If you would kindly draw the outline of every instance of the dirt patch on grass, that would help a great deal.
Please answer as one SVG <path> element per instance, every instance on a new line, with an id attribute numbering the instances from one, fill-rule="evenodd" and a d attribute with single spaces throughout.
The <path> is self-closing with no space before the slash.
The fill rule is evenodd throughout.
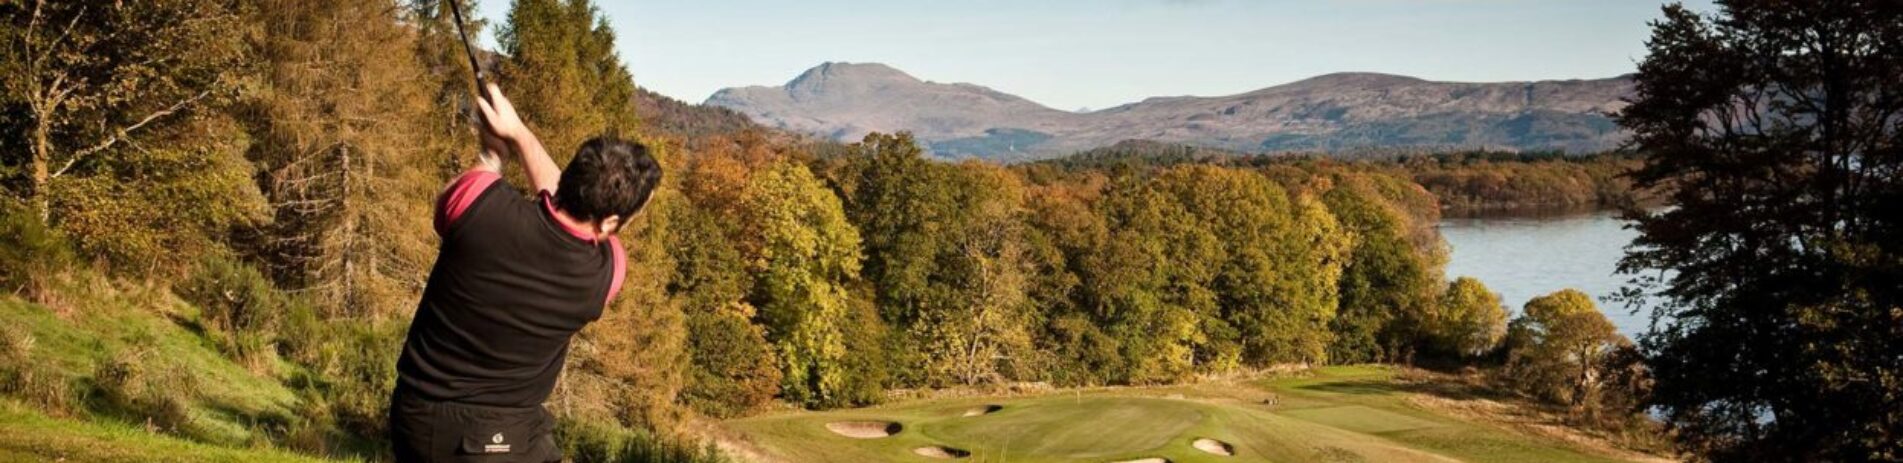
<path id="1" fill-rule="evenodd" d="M 918 455 L 929 458 L 942 459 L 961 459 L 969 456 L 970 452 L 960 449 L 941 446 L 928 446 L 915 448 L 913 452 Z"/>
<path id="2" fill-rule="evenodd" d="M 1152 457 L 1150 458 L 1145 458 L 1112 462 L 1110 463 L 1173 463 L 1168 458 Z"/>
<path id="3" fill-rule="evenodd" d="M 961 415 L 964 417 L 972 417 L 985 415 L 998 412 L 1005 408 L 1001 405 L 991 404 L 968 409 Z"/>
<path id="4" fill-rule="evenodd" d="M 847 437 L 859 439 L 872 439 L 889 437 L 900 433 L 903 428 L 898 422 L 876 421 L 841 421 L 826 424 L 827 429 L 837 434 Z"/>
<path id="5" fill-rule="evenodd" d="M 1209 438 L 1200 438 L 1192 441 L 1192 447 L 1204 452 L 1216 455 L 1225 456 L 1234 456 L 1234 451 L 1233 446 L 1225 442 Z"/>

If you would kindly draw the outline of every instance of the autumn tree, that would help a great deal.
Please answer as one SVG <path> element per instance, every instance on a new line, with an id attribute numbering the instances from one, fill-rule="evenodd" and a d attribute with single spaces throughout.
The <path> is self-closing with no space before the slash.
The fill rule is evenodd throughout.
<path id="1" fill-rule="evenodd" d="M 591 0 L 517 0 L 497 34 L 503 56 L 497 75 L 502 85 L 512 91 L 512 99 L 558 163 L 564 163 L 585 140 L 605 133 L 619 133 L 632 137 L 637 126 L 634 108 L 635 84 L 615 51 L 615 33 Z"/>
<path id="2" fill-rule="evenodd" d="M 1460 357 L 1471 357 L 1483 355 L 1498 346 L 1506 332 L 1507 313 L 1498 296 L 1477 279 L 1470 277 L 1460 277 L 1454 281 L 1442 292 L 1438 303 L 1431 306 L 1426 318 L 1426 329 L 1434 350 Z"/>
<path id="3" fill-rule="evenodd" d="M 256 23 L 272 33 L 259 35 L 254 47 L 261 61 L 261 91 L 244 105 L 254 143 L 250 155 L 265 171 L 259 185 L 269 199 L 276 219 L 259 237 L 258 250 L 288 285 L 317 295 L 316 304 L 330 317 L 390 316 L 408 311 L 420 290 L 434 249 L 429 218 L 431 200 L 442 181 L 437 167 L 453 156 L 441 146 L 417 142 L 413 137 L 428 126 L 432 105 L 422 68 L 411 48 L 416 33 L 397 22 L 396 9 L 386 2 L 364 0 L 315 3 L 273 0 L 256 0 Z M 402 52 L 386 52 L 393 44 Z"/>
<path id="4" fill-rule="evenodd" d="M 1433 279 L 1430 262 L 1411 238 L 1409 218 L 1383 198 L 1380 192 L 1363 178 L 1350 175 L 1338 179 L 1339 184 L 1323 194 L 1323 200 L 1354 240 L 1340 279 L 1340 309 L 1331 325 L 1336 340 L 1330 347 L 1330 360 L 1343 363 L 1404 360 L 1419 338 L 1418 327 L 1424 311 L 1431 302 Z"/>
<path id="5" fill-rule="evenodd" d="M 1535 396 L 1583 410 L 1597 407 L 1600 394 L 1608 379 L 1606 364 L 1620 347 L 1630 344 L 1602 314 L 1589 296 L 1576 290 L 1567 289 L 1531 300 L 1523 307 L 1523 314 L 1511 324 L 1507 336 L 1509 357 L 1506 374 L 1517 388 Z"/>
<path id="6" fill-rule="evenodd" d="M 223 109 L 237 98 L 247 76 L 244 31 L 251 30 L 238 3 L 217 0 L 189 1 L 61 2 L 33 0 L 0 4 L 0 75 L 0 184 L 44 225 L 64 229 L 85 252 L 125 270 L 175 269 L 202 254 L 221 251 L 230 233 L 264 219 L 257 190 L 249 187 L 250 167 L 242 156 L 247 143 Z"/>
<path id="7" fill-rule="evenodd" d="M 189 122 L 194 112 L 234 95 L 239 62 L 245 55 L 240 36 L 231 32 L 244 29 L 235 4 L 224 1 L 141 1 L 104 3 L 33 0 L 0 5 L 0 15 L 8 24 L 0 36 L 9 52 L 0 62 L 5 74 L 5 94 L 10 140 L 25 140 L 19 163 L 27 173 L 20 191 L 44 221 L 51 217 L 51 197 L 57 193 L 55 182 L 73 175 L 87 175 L 108 164 L 102 158 L 137 142 L 139 137 Z"/>
<path id="8" fill-rule="evenodd" d="M 1217 295 L 1211 288 L 1221 261 L 1221 245 L 1213 233 L 1196 222 L 1180 203 L 1157 189 L 1146 179 L 1129 174 L 1117 180 L 1097 206 L 1108 231 L 1104 244 L 1085 259 L 1080 269 L 1091 310 L 1107 334 L 1116 341 L 1124 368 L 1113 376 L 1116 381 L 1141 384 L 1165 383 L 1183 380 L 1196 372 L 1199 362 L 1208 363 L 1236 356 L 1235 329 L 1220 317 Z"/>
<path id="9" fill-rule="evenodd" d="M 749 301 L 754 286 L 750 266 L 765 248 L 765 241 L 733 218 L 754 216 L 745 198 L 752 173 L 783 156 L 758 136 L 710 137 L 695 156 L 686 159 L 680 177 L 681 199 L 659 213 L 669 214 L 672 226 L 667 248 L 675 265 L 667 290 L 682 304 L 687 317 L 691 378 L 681 393 L 687 404 L 715 416 L 735 416 L 770 402 L 780 391 L 782 366 L 763 325 L 757 323 L 759 312 Z"/>
<path id="10" fill-rule="evenodd" d="M 466 158 L 478 150 L 478 141 L 474 129 L 474 100 L 476 93 L 471 65 L 464 48 L 463 37 L 457 26 L 452 6 L 460 7 L 463 12 L 479 11 L 477 0 L 402 0 L 408 8 L 403 14 L 403 21 L 415 25 L 418 38 L 414 41 L 415 51 L 429 85 L 430 114 L 424 120 L 423 131 L 415 135 L 463 157 L 446 159 L 439 167 L 443 176 L 456 175 L 466 168 Z M 473 40 L 490 28 L 482 18 L 465 15 L 462 27 Z M 478 59 L 484 63 L 484 70 L 492 79 L 497 55 L 479 52 Z"/>
<path id="11" fill-rule="evenodd" d="M 1708 15 L 1673 3 L 1655 23 L 1635 79 L 1635 94 L 1617 119 L 1646 160 L 1634 179 L 1641 187 L 1663 189 L 1668 208 L 1630 213 L 1640 234 L 1621 267 L 1642 278 L 1635 292 L 1657 295 L 1659 325 L 1643 339 L 1656 385 L 1652 399 L 1686 448 L 1716 461 L 1897 461 L 1903 454 L 1903 311 L 1903 207 L 1903 135 L 1897 115 L 1903 110 L 1903 3 L 1879 0 L 1784 1 L 1724 0 Z"/>
<path id="12" fill-rule="evenodd" d="M 918 312 L 918 320 L 907 333 L 924 338 L 928 377 L 935 382 L 950 380 L 965 384 L 1012 379 L 1038 374 L 1031 339 L 1035 314 L 1026 293 L 1028 270 L 1023 243 L 1022 188 L 1015 177 L 999 167 L 970 163 L 953 166 L 931 166 L 946 171 L 939 177 L 947 180 L 946 197 L 938 198 L 951 213 L 940 225 L 944 227 L 942 246 L 933 257 L 935 267 L 930 279 L 934 298 Z"/>

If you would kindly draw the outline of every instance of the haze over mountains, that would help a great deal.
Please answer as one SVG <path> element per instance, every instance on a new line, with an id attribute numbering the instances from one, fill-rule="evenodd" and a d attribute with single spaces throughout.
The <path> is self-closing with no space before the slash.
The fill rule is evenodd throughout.
<path id="1" fill-rule="evenodd" d="M 1625 136 L 1606 114 L 1620 108 L 1633 87 L 1626 77 L 1590 80 L 1484 83 L 1435 82 L 1404 76 L 1367 73 L 1330 74 L 1235 95 L 1214 97 L 1161 97 L 1091 112 L 1063 111 L 976 84 L 926 82 L 884 64 L 824 63 L 777 87 L 758 86 L 721 89 L 705 104 L 733 109 L 764 125 L 851 142 L 870 132 L 911 131 L 938 156 L 953 158 L 974 157 L 1011 161 L 1048 158 L 1134 139 L 1191 144 L 1244 152 L 1349 151 L 1392 148 L 1443 150 L 1470 149 L 1600 151 L 1615 149 Z"/>

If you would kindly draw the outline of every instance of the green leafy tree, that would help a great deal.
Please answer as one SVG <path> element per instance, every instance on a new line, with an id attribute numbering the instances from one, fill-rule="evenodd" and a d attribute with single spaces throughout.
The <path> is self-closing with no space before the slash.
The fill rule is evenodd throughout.
<path id="1" fill-rule="evenodd" d="M 743 303 L 736 304 L 720 310 L 693 313 L 688 316 L 689 350 L 692 360 L 691 382 L 682 390 L 682 397 L 691 407 L 716 417 L 731 417 L 738 416 L 770 402 L 780 392 L 781 369 L 762 327 L 751 322 L 755 314 L 753 308 Z"/>
<path id="2" fill-rule="evenodd" d="M 955 213 L 947 225 L 946 247 L 939 252 L 933 282 L 944 287 L 933 292 L 944 295 L 942 301 L 928 306 L 911 332 L 927 337 L 925 348 L 929 364 L 928 371 L 934 379 L 948 379 L 969 385 L 982 381 L 1001 381 L 1021 375 L 1033 375 L 1036 354 L 1032 352 L 1031 337 L 1034 314 L 1025 290 L 1028 269 L 1022 242 L 1021 189 L 1014 178 L 1000 168 L 970 163 L 948 168 L 950 199 Z"/>
<path id="3" fill-rule="evenodd" d="M 1658 325 L 1643 340 L 1656 385 L 1652 399 L 1686 449 L 1716 461 L 1896 461 L 1903 458 L 1903 346 L 1903 258 L 1903 142 L 1896 115 L 1902 111 L 1903 5 L 1893 1 L 1813 1 L 1724 0 L 1707 16 L 1675 3 L 1654 23 L 1631 102 L 1617 117 L 1646 163 L 1633 177 L 1640 187 L 1662 189 L 1668 208 L 1630 213 L 1640 234 L 1621 266 L 1642 280 L 1632 292 L 1659 296 Z"/>
<path id="4" fill-rule="evenodd" d="M 1339 178 L 1342 183 L 1323 195 L 1323 200 L 1347 232 L 1356 238 L 1340 279 L 1340 308 L 1331 326 L 1335 336 L 1329 356 L 1332 361 L 1347 363 L 1404 359 L 1419 336 L 1416 329 L 1424 311 L 1431 302 L 1431 284 L 1430 265 L 1410 240 L 1408 220 L 1398 210 L 1381 199 L 1380 194 L 1354 176 Z"/>
<path id="5" fill-rule="evenodd" d="M 1057 364 L 1044 376 L 1063 385 L 1093 385 L 1109 383 L 1126 371 L 1120 343 L 1103 329 L 1101 313 L 1092 309 L 1098 299 L 1085 283 L 1084 271 L 1107 240 L 1108 230 L 1103 217 L 1095 212 L 1094 205 L 1100 198 L 1105 180 L 1102 175 L 1086 174 L 1076 178 L 1044 179 L 1046 183 L 1030 185 L 1026 201 L 1026 250 L 1034 270 L 1028 284 L 1028 292 L 1046 323 L 1037 341 Z"/>
<path id="6" fill-rule="evenodd" d="M 1212 233 L 1198 224 L 1182 206 L 1157 190 L 1146 180 L 1132 176 L 1119 179 L 1098 206 L 1109 231 L 1103 246 L 1087 258 L 1081 270 L 1094 307 L 1090 307 L 1108 334 L 1116 339 L 1128 371 L 1119 372 L 1118 381 L 1143 384 L 1165 383 L 1181 380 L 1196 372 L 1197 363 L 1235 358 L 1238 349 L 1233 328 L 1220 318 L 1217 296 L 1210 286 L 1222 260 L 1220 243 Z M 1212 345 L 1210 330 L 1217 336 Z"/>
<path id="7" fill-rule="evenodd" d="M 943 313 L 929 313 L 952 305 L 951 287 L 940 268 L 941 262 L 952 257 L 953 202 L 949 169 L 926 160 L 910 134 L 889 135 L 873 133 L 851 146 L 844 181 L 850 184 L 848 215 L 864 236 L 865 274 L 882 318 L 898 330 L 935 329 L 922 323 L 935 323 L 952 315 Z M 893 361 L 900 384 L 919 385 L 931 381 L 932 354 L 918 343 L 933 340 L 929 337 L 905 336 L 893 339 Z"/>
<path id="8" fill-rule="evenodd" d="M 675 265 L 667 290 L 687 311 L 691 377 L 681 394 L 688 405 L 714 416 L 736 416 L 772 401 L 779 391 L 783 368 L 766 336 L 765 327 L 755 323 L 759 312 L 747 302 L 753 283 L 748 264 L 762 250 L 761 236 L 746 234 L 734 217 L 749 217 L 743 197 L 751 174 L 750 143 L 715 142 L 686 161 L 681 173 L 681 201 L 670 202 L 664 212 L 672 224 L 666 247 Z"/>
<path id="9" fill-rule="evenodd" d="M 1431 307 L 1426 326 L 1435 350 L 1461 357 L 1471 357 L 1485 354 L 1498 346 L 1505 334 L 1507 315 L 1498 295 L 1492 292 L 1477 279 L 1469 277 L 1460 277 L 1451 283 L 1441 295 L 1439 303 Z"/>
<path id="10" fill-rule="evenodd" d="M 1224 342 L 1215 333 L 1231 332 L 1233 347 L 1215 346 L 1204 367 L 1220 371 L 1244 362 L 1258 367 L 1280 362 L 1318 362 L 1325 358 L 1324 348 L 1330 336 L 1327 326 L 1336 309 L 1336 287 L 1343 242 L 1327 239 L 1339 233 L 1326 211 L 1306 201 L 1299 212 L 1284 190 L 1262 176 L 1249 171 L 1204 165 L 1172 168 L 1161 173 L 1152 183 L 1191 216 L 1187 225 L 1208 231 L 1221 249 L 1219 253 L 1208 254 L 1216 268 L 1206 287 L 1216 298 L 1217 310 L 1204 330 L 1212 334 L 1212 342 Z M 1194 267 L 1203 256 L 1185 256 L 1171 265 Z"/>
<path id="11" fill-rule="evenodd" d="M 764 240 L 764 247 L 751 266 L 756 279 L 752 296 L 783 365 L 782 393 L 790 400 L 811 406 L 837 406 L 851 403 L 848 393 L 862 379 L 849 374 L 847 358 L 856 354 L 847 350 L 852 301 L 846 287 L 860 272 L 859 235 L 845 218 L 840 201 L 802 165 L 781 161 L 752 174 L 745 197 L 751 216 L 746 221 Z"/>

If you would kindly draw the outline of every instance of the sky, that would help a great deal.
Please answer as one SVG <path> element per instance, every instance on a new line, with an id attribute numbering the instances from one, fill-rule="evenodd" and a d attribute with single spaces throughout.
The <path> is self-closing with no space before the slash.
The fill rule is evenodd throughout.
<path id="1" fill-rule="evenodd" d="M 642 87 L 695 104 L 723 87 L 781 84 L 822 62 L 881 62 L 928 81 L 976 83 L 1065 110 L 1100 109 L 1158 96 L 1235 94 L 1333 72 L 1383 72 L 1437 80 L 1474 82 L 1601 78 L 1634 72 L 1649 33 L 1648 22 L 1660 17 L 1661 0 L 715 0 L 594 0 L 618 34 L 618 53 Z M 500 25 L 512 0 L 481 0 L 479 14 Z M 1711 0 L 1685 0 L 1691 9 L 1711 11 Z M 483 40 L 493 45 L 493 26 Z"/>

